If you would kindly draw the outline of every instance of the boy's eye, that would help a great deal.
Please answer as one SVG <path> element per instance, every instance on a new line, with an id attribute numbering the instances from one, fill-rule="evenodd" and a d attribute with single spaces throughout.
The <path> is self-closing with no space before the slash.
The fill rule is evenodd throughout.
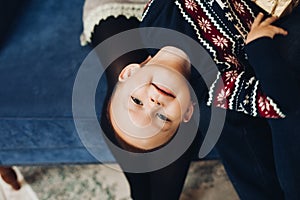
<path id="1" fill-rule="evenodd" d="M 164 115 L 159 113 L 157 113 L 156 116 L 161 120 L 167 122 L 171 122 L 171 120 Z"/>
<path id="2" fill-rule="evenodd" d="M 132 96 L 131 95 L 131 100 L 136 104 L 142 106 L 143 106 L 142 100 L 141 102 L 139 99 L 138 99 Z"/>

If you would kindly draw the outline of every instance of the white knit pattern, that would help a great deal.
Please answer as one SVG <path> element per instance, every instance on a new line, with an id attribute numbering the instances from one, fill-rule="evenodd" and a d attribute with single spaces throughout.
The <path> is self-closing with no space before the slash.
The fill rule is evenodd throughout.
<path id="1" fill-rule="evenodd" d="M 81 45 L 83 46 L 90 42 L 91 42 L 91 36 L 93 32 L 94 28 L 94 26 L 98 25 L 101 20 L 105 20 L 106 19 L 110 16 L 117 17 L 121 15 L 122 15 L 128 18 L 132 17 L 136 17 L 137 19 L 141 20 L 146 1 L 138 1 L 140 2 L 131 3 L 109 2 L 104 4 L 100 4 L 100 5 L 91 9 L 84 9 L 83 24 L 83 31 L 80 37 Z"/>

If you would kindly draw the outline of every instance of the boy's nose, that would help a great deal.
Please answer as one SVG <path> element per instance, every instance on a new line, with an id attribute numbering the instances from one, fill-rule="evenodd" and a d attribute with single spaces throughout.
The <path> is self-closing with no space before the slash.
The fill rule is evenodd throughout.
<path id="1" fill-rule="evenodd" d="M 161 104 L 159 100 L 158 101 L 158 97 L 150 97 L 150 103 L 152 104 L 156 104 L 154 105 L 160 106 Z"/>

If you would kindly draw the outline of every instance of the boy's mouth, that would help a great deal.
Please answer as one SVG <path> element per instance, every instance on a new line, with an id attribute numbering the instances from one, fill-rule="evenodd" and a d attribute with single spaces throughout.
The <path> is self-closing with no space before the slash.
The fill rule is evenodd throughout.
<path id="1" fill-rule="evenodd" d="M 153 85 L 158 91 L 160 93 L 163 95 L 169 96 L 173 98 L 177 98 L 176 97 L 172 92 L 172 91 L 162 86 L 157 84 L 151 83 L 151 85 Z"/>

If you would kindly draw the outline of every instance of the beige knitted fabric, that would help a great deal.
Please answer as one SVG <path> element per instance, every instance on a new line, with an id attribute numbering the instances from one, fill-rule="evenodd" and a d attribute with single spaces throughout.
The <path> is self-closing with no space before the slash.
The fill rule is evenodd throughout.
<path id="1" fill-rule="evenodd" d="M 91 41 L 91 35 L 93 31 L 95 25 L 99 24 L 100 20 L 105 20 L 107 17 L 112 16 L 116 17 L 120 15 L 123 15 L 128 18 L 133 16 L 141 20 L 143 10 L 148 0 L 86 0 L 83 9 L 83 31 L 80 37 L 81 45 L 85 45 Z"/>

